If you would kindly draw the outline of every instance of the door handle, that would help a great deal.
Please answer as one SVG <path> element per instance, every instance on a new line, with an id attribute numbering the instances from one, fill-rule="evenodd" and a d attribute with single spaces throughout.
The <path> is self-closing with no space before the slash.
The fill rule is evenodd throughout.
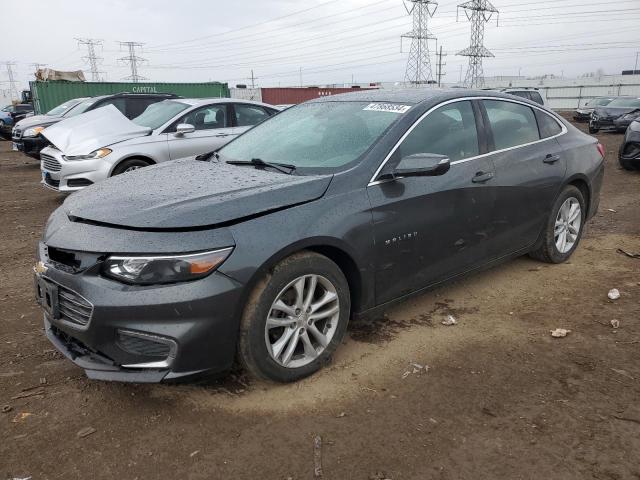
<path id="1" fill-rule="evenodd" d="M 491 172 L 483 172 L 481 171 L 476 173 L 472 180 L 473 183 L 483 183 L 488 181 L 494 177 L 494 174 Z"/>
<path id="2" fill-rule="evenodd" d="M 549 164 L 553 164 L 561 159 L 559 155 L 552 154 L 548 154 L 543 161 L 545 163 Z"/>

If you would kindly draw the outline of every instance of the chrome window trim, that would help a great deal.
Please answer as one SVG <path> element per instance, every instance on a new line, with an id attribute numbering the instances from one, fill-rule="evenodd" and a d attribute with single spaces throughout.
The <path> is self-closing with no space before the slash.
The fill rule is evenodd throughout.
<path id="1" fill-rule="evenodd" d="M 492 100 L 501 101 L 519 104 L 536 109 L 553 118 L 561 126 L 562 131 L 556 135 L 524 144 L 493 151 L 464 159 L 451 162 L 451 166 L 464 163 L 491 155 L 521 148 L 532 145 L 562 136 L 568 132 L 566 125 L 559 118 L 555 113 L 551 113 L 540 106 L 533 105 L 513 99 L 509 99 L 500 97 L 482 96 L 476 97 L 463 97 L 445 101 L 436 105 L 420 116 L 402 136 L 396 143 L 373 174 L 367 186 L 373 186 L 390 181 L 395 179 L 390 179 L 376 180 L 382 169 L 400 145 L 419 123 L 428 115 L 441 107 L 446 105 L 463 101 L 480 100 Z"/>

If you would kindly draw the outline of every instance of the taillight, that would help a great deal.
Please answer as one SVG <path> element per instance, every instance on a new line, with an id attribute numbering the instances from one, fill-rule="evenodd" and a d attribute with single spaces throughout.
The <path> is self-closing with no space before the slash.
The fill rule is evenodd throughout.
<path id="1" fill-rule="evenodd" d="M 605 157 L 605 150 L 604 146 L 600 143 L 597 143 L 597 149 L 599 153 L 604 160 Z"/>

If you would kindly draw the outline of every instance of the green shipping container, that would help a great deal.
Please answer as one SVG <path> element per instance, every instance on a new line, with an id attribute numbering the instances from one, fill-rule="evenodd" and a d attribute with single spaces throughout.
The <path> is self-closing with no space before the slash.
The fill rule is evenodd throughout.
<path id="1" fill-rule="evenodd" d="M 96 96 L 127 92 L 132 93 L 171 93 L 187 98 L 212 98 L 229 97 L 230 93 L 226 83 L 213 82 L 205 83 L 138 83 L 102 82 L 32 81 L 30 85 L 36 114 L 45 113 L 66 101 L 75 98 Z"/>

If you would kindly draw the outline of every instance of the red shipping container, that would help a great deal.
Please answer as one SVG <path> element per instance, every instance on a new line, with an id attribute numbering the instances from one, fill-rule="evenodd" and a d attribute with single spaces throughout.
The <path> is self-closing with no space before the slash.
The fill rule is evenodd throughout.
<path id="1" fill-rule="evenodd" d="M 296 104 L 317 98 L 326 96 L 365 90 L 365 88 L 356 88 L 352 87 L 344 88 L 330 88 L 308 87 L 289 87 L 285 88 L 261 88 L 262 98 L 262 102 L 268 103 L 273 105 Z"/>

